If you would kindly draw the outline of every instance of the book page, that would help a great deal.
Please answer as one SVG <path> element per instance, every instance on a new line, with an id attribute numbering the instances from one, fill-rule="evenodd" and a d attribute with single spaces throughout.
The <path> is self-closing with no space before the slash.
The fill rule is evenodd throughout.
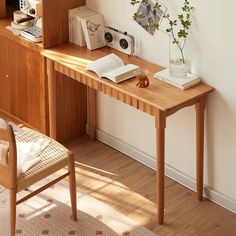
<path id="1" fill-rule="evenodd" d="M 119 67 L 124 66 L 124 64 L 122 60 L 116 55 L 112 53 L 106 56 L 96 60 L 88 64 L 87 69 L 93 71 L 98 74 L 97 75 L 101 77 L 103 74 L 114 69 Z"/>
<path id="2" fill-rule="evenodd" d="M 140 73 L 140 68 L 136 65 L 132 64 L 128 64 L 114 69 L 103 74 L 102 77 L 105 77 L 111 80 L 116 83 L 118 83 L 125 80 L 133 77 Z"/>

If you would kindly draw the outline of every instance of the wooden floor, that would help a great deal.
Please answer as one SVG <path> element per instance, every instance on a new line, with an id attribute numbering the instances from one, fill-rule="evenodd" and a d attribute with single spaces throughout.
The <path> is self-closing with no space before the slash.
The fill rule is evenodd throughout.
<path id="1" fill-rule="evenodd" d="M 236 236 L 236 214 L 233 213 L 221 207 L 206 199 L 202 202 L 197 201 L 194 192 L 166 177 L 165 180 L 165 191 L 166 195 L 165 210 L 165 225 L 159 226 L 156 222 L 156 199 L 155 176 L 155 171 L 98 141 L 91 141 L 86 137 L 82 137 L 81 139 L 70 142 L 67 146 L 75 152 L 76 162 L 77 185 L 81 188 L 89 193 L 140 224 L 156 233 L 159 236 L 170 236 L 174 235 L 185 236 L 197 235 L 198 236 Z"/>

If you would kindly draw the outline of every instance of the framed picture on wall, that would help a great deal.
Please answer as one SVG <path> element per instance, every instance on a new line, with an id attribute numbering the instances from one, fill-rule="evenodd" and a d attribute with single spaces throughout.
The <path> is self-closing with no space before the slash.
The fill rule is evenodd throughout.
<path id="1" fill-rule="evenodd" d="M 158 27 L 157 26 L 158 24 L 159 26 L 163 17 L 163 16 L 167 9 L 163 4 L 159 2 L 159 0 L 145 0 L 141 1 L 141 2 L 137 12 L 134 15 L 134 20 L 143 28 L 149 33 L 153 36 Z"/>

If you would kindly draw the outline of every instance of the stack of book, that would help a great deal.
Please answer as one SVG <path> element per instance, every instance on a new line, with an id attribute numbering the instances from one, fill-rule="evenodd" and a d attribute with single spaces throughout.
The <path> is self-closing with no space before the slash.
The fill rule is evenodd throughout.
<path id="1" fill-rule="evenodd" d="M 69 42 L 73 43 L 80 46 L 86 46 L 85 38 L 84 35 L 81 23 L 81 19 L 83 19 L 83 18 L 97 14 L 98 13 L 90 9 L 85 6 L 81 6 L 83 7 L 80 7 L 72 9 L 69 10 Z"/>
<path id="2" fill-rule="evenodd" d="M 190 73 L 186 73 L 185 76 L 181 77 L 175 77 L 170 75 L 169 70 L 168 68 L 156 73 L 155 73 L 154 77 L 157 79 L 158 79 L 165 82 L 182 89 L 186 89 L 191 87 L 201 82 L 200 78 L 196 75 L 194 75 Z"/>
<path id="3" fill-rule="evenodd" d="M 87 46 L 87 48 L 91 50 L 99 48 L 105 46 L 104 34 L 105 24 L 103 15 L 98 13 L 97 12 L 90 9 L 85 6 L 81 6 L 83 7 L 80 7 L 69 10 L 69 42 L 73 43 L 80 46 Z"/>

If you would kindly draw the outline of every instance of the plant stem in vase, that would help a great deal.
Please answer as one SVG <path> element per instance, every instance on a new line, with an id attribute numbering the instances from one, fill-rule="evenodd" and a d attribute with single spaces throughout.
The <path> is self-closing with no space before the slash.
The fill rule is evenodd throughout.
<path id="1" fill-rule="evenodd" d="M 186 38 L 180 39 L 181 40 L 176 40 L 171 34 L 169 37 L 169 67 L 170 75 L 172 76 L 179 77 L 183 77 L 187 71 L 187 65 L 184 53 L 184 49 Z"/>
<path id="2" fill-rule="evenodd" d="M 186 73 L 188 68 L 184 52 L 185 45 L 188 34 L 189 29 L 192 23 L 191 18 L 192 10 L 194 9 L 190 4 L 190 0 L 182 0 L 183 4 L 180 12 L 176 18 L 173 18 L 167 10 L 162 8 L 162 6 L 158 0 L 152 1 L 154 0 L 130 0 L 132 5 L 140 4 L 138 12 L 133 15 L 134 20 L 138 22 L 142 27 L 153 34 L 154 30 L 159 29 L 159 23 L 152 20 L 155 15 L 156 17 L 157 11 L 159 14 L 159 18 L 163 17 L 168 22 L 168 26 L 165 30 L 169 35 L 169 67 L 170 75 L 177 77 L 183 77 Z"/>

